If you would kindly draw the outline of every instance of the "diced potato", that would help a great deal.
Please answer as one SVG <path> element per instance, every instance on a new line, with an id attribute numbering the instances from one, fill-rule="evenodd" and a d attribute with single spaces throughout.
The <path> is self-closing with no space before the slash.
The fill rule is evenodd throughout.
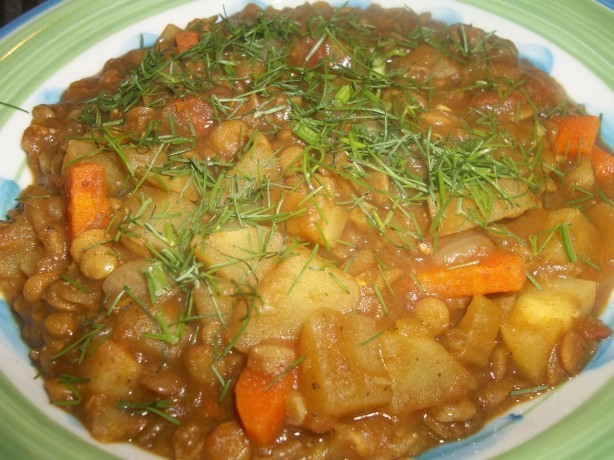
<path id="1" fill-rule="evenodd" d="M 203 385 L 211 385 L 217 378 L 215 375 L 212 367 L 215 363 L 215 359 L 213 355 L 213 347 L 207 344 L 197 344 L 187 348 L 183 356 L 183 361 L 186 369 L 191 378 L 198 384 Z M 216 369 L 219 373 L 219 370 L 216 365 Z"/>
<path id="2" fill-rule="evenodd" d="M 249 126 L 243 121 L 236 119 L 222 121 L 219 125 L 213 128 L 209 136 L 208 143 L 210 148 L 220 155 L 221 159 L 225 161 L 232 161 L 241 152 L 249 138 L 251 130 Z"/>
<path id="3" fill-rule="evenodd" d="M 564 208 L 549 212 L 545 228 L 548 229 L 555 229 L 561 225 L 567 225 L 570 242 L 576 255 L 590 260 L 594 258 L 601 245 L 598 238 L 596 229 L 582 213 L 579 209 L 573 208 Z M 544 232 L 542 237 L 538 240 L 538 247 L 545 246 L 541 253 L 542 258 L 553 263 L 565 264 L 570 262 L 569 256 L 566 251 L 560 231 L 554 231 L 554 233 Z"/>
<path id="4" fill-rule="evenodd" d="M 421 334 L 422 326 L 413 324 L 411 319 L 404 319 L 409 324 L 399 324 L 396 330 L 386 332 L 380 336 L 381 349 L 384 362 L 392 383 L 392 399 L 389 413 L 402 415 L 417 410 L 424 409 L 459 399 L 476 386 L 476 382 L 469 371 L 464 367 L 441 345 L 431 337 L 425 329 Z"/>
<path id="5" fill-rule="evenodd" d="M 366 195 L 366 200 L 375 205 L 385 205 L 390 203 L 389 195 L 391 190 L 390 179 L 388 175 L 382 172 L 372 171 L 369 176 L 365 180 L 364 178 L 365 186 L 360 183 L 352 182 L 352 187 L 356 190 L 358 195 Z"/>
<path id="6" fill-rule="evenodd" d="M 450 352 L 464 363 L 479 366 L 488 366 L 490 355 L 495 346 L 501 323 L 503 311 L 500 305 L 481 295 L 475 295 L 469 305 L 465 314 L 459 324 L 454 329 L 449 329 L 447 334 Z"/>
<path id="7" fill-rule="evenodd" d="M 134 391 L 138 385 L 138 378 L 140 371 L 139 364 L 128 350 L 114 341 L 106 339 L 102 343 L 94 349 L 93 353 L 86 358 L 83 364 L 83 377 L 89 379 L 87 387 L 90 392 L 96 394 L 102 394 L 108 397 L 114 397 L 120 399 L 129 397 Z"/>
<path id="8" fill-rule="evenodd" d="M 129 213 L 125 221 L 121 224 L 122 234 L 121 238 L 124 245 L 141 255 L 150 256 L 149 246 L 158 250 L 175 244 L 174 238 L 177 238 L 176 230 L 180 228 L 193 213 L 195 204 L 175 193 L 148 186 L 144 186 L 127 201 L 127 209 Z"/>
<path id="9" fill-rule="evenodd" d="M 224 324 L 229 320 L 232 313 L 232 309 L 236 302 L 234 295 L 236 291 L 235 286 L 229 281 L 220 279 L 214 284 L 203 283 L 193 290 L 194 304 L 205 328 L 209 323 Z"/>
<path id="10" fill-rule="evenodd" d="M 303 323 L 310 313 L 320 308 L 329 308 L 342 312 L 350 311 L 358 306 L 360 298 L 359 288 L 354 278 L 318 256 L 312 257 L 311 252 L 300 248 L 295 256 L 285 259 L 269 271 L 258 286 L 258 295 L 248 303 L 239 304 L 234 310 L 227 337 L 230 341 L 236 339 L 235 347 L 241 351 L 245 351 L 252 346 L 267 338 L 296 339 Z"/>
<path id="11" fill-rule="evenodd" d="M 197 202 L 201 197 L 191 174 L 187 173 L 179 173 L 175 174 L 171 173 L 160 174 L 156 173 L 149 173 L 146 180 L 148 184 L 159 188 L 163 190 L 169 190 L 190 201 Z"/>
<path id="12" fill-rule="evenodd" d="M 214 269 L 217 275 L 227 279 L 234 280 L 242 284 L 248 282 L 254 284 L 267 273 L 276 261 L 276 256 L 281 250 L 284 243 L 282 235 L 273 231 L 269 228 L 256 226 L 248 226 L 222 230 L 208 235 L 204 238 L 197 236 L 192 243 L 196 251 L 194 255 L 210 269 Z"/>
<path id="13" fill-rule="evenodd" d="M 334 198 L 335 188 L 334 184 L 326 178 L 317 177 L 322 184 L 321 188 L 315 193 L 302 186 L 281 192 L 276 189 L 272 191 L 272 197 L 281 201 L 278 212 L 285 213 L 301 213 L 287 220 L 286 226 L 289 233 L 316 244 L 322 245 L 329 248 L 333 248 L 337 245 L 348 219 L 348 214 L 343 208 L 335 204 Z"/>
<path id="14" fill-rule="evenodd" d="M 298 354 L 305 357 L 299 368 L 299 390 L 303 397 L 307 410 L 307 415 L 303 423 L 306 427 L 315 431 L 323 431 L 329 429 L 331 423 L 347 414 L 364 412 L 389 403 L 391 398 L 390 383 L 379 354 L 378 340 L 374 338 L 377 333 L 375 322 L 368 317 L 356 314 L 345 315 L 330 309 L 320 309 L 307 319 L 299 337 Z"/>
<path id="15" fill-rule="evenodd" d="M 105 396 L 97 394 L 89 398 L 85 406 L 84 420 L 93 437 L 102 442 L 111 442 L 133 437 L 138 435 L 147 424 L 147 420 L 143 418 L 136 418 L 131 412 L 118 407 L 116 401 Z"/>
<path id="16" fill-rule="evenodd" d="M 520 293 L 510 315 L 501 327 L 501 332 L 505 345 L 512 354 L 512 358 L 522 373 L 533 382 L 538 383 L 542 381 L 549 357 L 557 341 L 568 331 L 572 328 L 576 320 L 589 314 L 594 305 L 596 293 L 596 282 L 579 279 L 555 279 L 541 284 L 544 290 L 539 290 L 534 286 L 530 286 Z"/>
<path id="17" fill-rule="evenodd" d="M 277 159 L 269 142 L 265 136 L 257 131 L 253 131 L 251 135 L 251 142 L 247 142 L 246 146 L 247 150 L 243 154 L 241 158 L 230 171 L 228 175 L 229 178 L 235 178 L 236 183 L 226 189 L 230 191 L 236 192 L 240 195 L 246 191 L 249 187 L 260 184 L 265 177 L 277 178 L 279 174 L 279 167 Z"/>
<path id="18" fill-rule="evenodd" d="M 68 168 L 69 164 L 78 161 L 82 161 L 86 159 L 89 161 L 94 161 L 101 156 L 99 156 L 102 149 L 97 145 L 95 141 L 87 138 L 80 139 L 70 139 L 67 144 L 64 159 L 63 169 Z"/>
<path id="19" fill-rule="evenodd" d="M 535 206 L 535 198 L 525 183 L 511 179 L 499 179 L 499 188 L 508 196 L 504 197 L 495 197 L 499 193 L 492 189 L 494 196 L 491 208 L 488 216 L 479 215 L 478 206 L 472 198 L 452 198 L 447 205 L 440 219 L 438 230 L 441 236 L 463 231 L 478 226 L 474 219 L 469 219 L 465 216 L 478 215 L 480 219 L 487 223 L 498 221 L 505 218 L 510 218 L 519 216 L 529 209 Z M 429 198 L 428 207 L 432 219 L 437 219 L 440 212 L 434 199 Z"/>

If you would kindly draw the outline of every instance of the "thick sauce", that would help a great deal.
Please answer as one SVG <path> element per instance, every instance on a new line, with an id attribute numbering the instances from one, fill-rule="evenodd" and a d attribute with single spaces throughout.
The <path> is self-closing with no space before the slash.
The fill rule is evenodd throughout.
<path id="1" fill-rule="evenodd" d="M 252 5 L 233 17 L 194 20 L 184 29 L 169 25 L 152 49 L 139 49 L 107 62 L 99 75 L 71 84 L 58 104 L 36 107 L 22 142 L 36 179 L 0 228 L 0 286 L 15 310 L 50 399 L 79 418 L 96 438 L 106 442 L 129 441 L 169 458 L 394 458 L 416 455 L 437 444 L 469 436 L 506 408 L 544 392 L 581 371 L 610 330 L 597 317 L 611 293 L 614 269 L 613 157 L 594 143 L 599 120 L 584 113 L 549 76 L 519 58 L 514 43 L 468 25 L 444 25 L 404 9 L 338 9 L 318 4 L 294 9 L 262 11 Z"/>

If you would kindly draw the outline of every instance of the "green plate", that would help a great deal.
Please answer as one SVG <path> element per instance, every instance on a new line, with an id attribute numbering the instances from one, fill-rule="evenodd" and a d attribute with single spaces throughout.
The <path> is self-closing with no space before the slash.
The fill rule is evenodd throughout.
<path id="1" fill-rule="evenodd" d="M 15 195 L 31 180 L 20 146 L 21 134 L 30 121 L 30 115 L 14 107 L 20 107 L 28 111 L 36 104 L 56 102 L 67 83 L 96 73 L 106 60 L 145 43 L 149 45 L 169 21 L 183 27 L 192 17 L 205 17 L 225 11 L 230 14 L 245 6 L 246 0 L 111 0 L 93 2 L 85 0 L 50 0 L 0 31 L 0 215 L 13 206 Z M 590 0 L 372 0 L 385 6 L 408 6 L 418 11 L 432 11 L 436 18 L 446 21 L 461 20 L 511 39 L 518 45 L 521 53 L 560 81 L 574 100 L 585 104 L 590 112 L 602 114 L 602 140 L 614 148 L 614 13 L 600 3 Z M 611 338 L 603 343 L 596 357 L 581 375 L 535 403 L 518 408 L 494 421 L 476 436 L 456 444 L 447 445 L 423 455 L 421 459 L 443 458 L 568 459 L 614 459 L 614 346 Z M 103 445 L 92 440 L 74 419 L 48 403 L 42 386 L 28 360 L 27 352 L 6 304 L 0 300 L 0 457 L 8 459 L 77 459 L 156 458 L 128 444 Z M 305 0 L 255 0 L 261 6 L 297 6 Z M 611 302 L 604 316 L 604 321 L 614 328 L 614 306 Z M 351 6 L 368 6 L 369 0 L 349 0 Z M 340 6 L 344 0 L 330 2 Z"/>

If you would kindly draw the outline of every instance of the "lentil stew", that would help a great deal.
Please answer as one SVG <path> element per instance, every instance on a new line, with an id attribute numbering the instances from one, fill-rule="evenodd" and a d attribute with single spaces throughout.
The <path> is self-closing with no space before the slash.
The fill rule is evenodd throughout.
<path id="1" fill-rule="evenodd" d="M 71 84 L 58 104 L 37 106 L 22 142 L 35 178 L 0 229 L 0 287 L 16 312 L 51 402 L 79 417 L 94 437 L 105 442 L 130 441 L 168 458 L 397 458 L 417 455 L 437 444 L 470 436 L 494 416 L 557 385 L 581 371 L 601 341 L 612 333 L 597 317 L 610 296 L 614 279 L 613 202 L 614 158 L 598 140 L 599 118 L 573 103 L 553 79 L 519 57 L 514 43 L 469 25 L 444 25 L 406 9 L 339 9 L 320 3 L 281 11 L 250 6 L 232 17 L 197 19 L 183 28 L 169 24 L 151 49 L 139 49 L 107 62 L 100 74 Z"/>

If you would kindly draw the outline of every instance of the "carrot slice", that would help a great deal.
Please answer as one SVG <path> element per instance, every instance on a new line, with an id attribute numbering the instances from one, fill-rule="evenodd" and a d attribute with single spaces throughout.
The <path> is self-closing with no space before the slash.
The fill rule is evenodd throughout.
<path id="1" fill-rule="evenodd" d="M 558 133 L 554 143 L 554 148 L 557 153 L 562 154 L 566 154 L 571 159 L 575 159 L 579 156 L 589 158 L 593 166 L 597 180 L 605 182 L 611 182 L 614 177 L 614 156 L 595 145 L 599 130 L 600 124 L 600 118 L 590 115 L 582 115 L 580 116 L 570 116 L 562 119 L 559 125 Z"/>
<path id="2" fill-rule="evenodd" d="M 182 53 L 186 51 L 190 48 L 198 43 L 200 39 L 200 34 L 195 31 L 180 31 L 175 34 L 175 39 L 177 47 L 179 53 Z"/>
<path id="3" fill-rule="evenodd" d="M 428 293 L 448 297 L 455 297 L 504 292 L 511 292 L 519 290 L 524 284 L 526 277 L 525 263 L 522 257 L 506 251 L 497 251 L 479 260 L 476 264 L 451 267 L 439 266 L 416 274 L 416 278 L 424 290 Z"/>
<path id="4" fill-rule="evenodd" d="M 110 213 L 110 206 L 107 194 L 105 165 L 98 163 L 90 163 L 84 162 L 68 167 L 66 181 L 67 206 L 69 235 L 73 239 L 85 231 L 94 228 L 102 228 L 108 224 Z"/>
<path id="5" fill-rule="evenodd" d="M 591 154 L 599 131 L 600 121 L 598 117 L 590 115 L 577 115 L 575 116 L 569 116 L 562 119 L 559 124 L 558 131 L 554 144 L 554 150 L 560 154 L 566 154 L 571 158 L 575 158 L 578 154 L 583 155 Z"/>
<path id="6" fill-rule="evenodd" d="M 596 146 L 592 150 L 590 157 L 595 173 L 595 177 L 598 181 L 609 182 L 614 181 L 614 155 L 611 154 Z"/>
<path id="7" fill-rule="evenodd" d="M 245 366 L 240 375 L 235 387 L 236 406 L 241 421 L 250 440 L 259 446 L 266 446 L 272 444 L 282 432 L 285 422 L 285 411 L 286 397 L 293 387 L 295 375 L 294 371 L 287 373 L 279 380 L 274 382 L 275 377 Z"/>
<path id="8" fill-rule="evenodd" d="M 187 133 L 194 132 L 199 135 L 206 134 L 213 124 L 213 107 L 202 97 L 190 94 L 184 98 L 171 101 L 174 107 L 176 115 L 176 123 Z"/>

